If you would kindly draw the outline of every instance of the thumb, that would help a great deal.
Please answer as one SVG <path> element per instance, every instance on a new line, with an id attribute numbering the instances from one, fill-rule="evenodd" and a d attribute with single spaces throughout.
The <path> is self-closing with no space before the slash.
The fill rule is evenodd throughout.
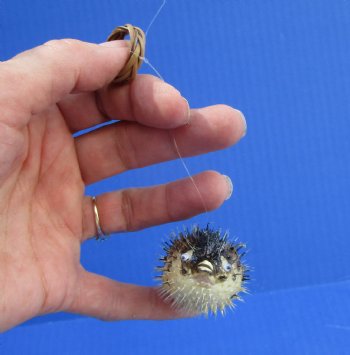
<path id="1" fill-rule="evenodd" d="M 0 106 L 4 109 L 0 120 L 4 123 L 16 128 L 20 128 L 27 124 L 31 114 L 39 113 L 51 105 L 59 101 L 66 95 L 73 92 L 95 91 L 113 80 L 117 73 L 122 69 L 128 58 L 130 50 L 127 41 L 115 41 L 104 43 L 100 45 L 69 39 L 62 40 L 52 40 L 40 46 L 22 53 L 11 59 L 0 64 L 0 88 L 4 88 L 0 92 Z"/>

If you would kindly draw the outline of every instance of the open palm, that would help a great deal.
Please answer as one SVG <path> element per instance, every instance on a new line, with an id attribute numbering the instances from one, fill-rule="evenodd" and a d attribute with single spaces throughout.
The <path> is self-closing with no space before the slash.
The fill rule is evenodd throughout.
<path id="1" fill-rule="evenodd" d="M 84 270 L 80 264 L 80 244 L 96 234 L 92 200 L 84 194 L 85 185 L 128 170 L 176 158 L 177 154 L 173 143 L 175 138 L 182 156 L 189 156 L 224 148 L 236 142 L 245 133 L 245 124 L 239 111 L 220 105 L 190 111 L 187 103 L 176 89 L 152 76 L 140 75 L 128 86 L 108 86 L 124 65 L 129 53 L 127 42 L 119 41 L 98 45 L 72 40 L 49 41 L 44 45 L 23 53 L 0 65 L 0 289 L 0 330 L 5 330 L 36 315 L 63 310 L 108 319 L 161 319 L 181 316 L 162 300 L 153 288 L 120 283 Z M 133 230 L 190 217 L 203 211 L 204 205 L 189 178 L 164 185 L 135 189 L 127 189 L 98 196 L 97 202 L 102 228 L 106 233 Z M 227 178 L 217 172 L 206 172 L 194 177 L 208 210 L 216 208 L 231 194 Z M 74 138 L 72 133 L 108 121 L 114 117 L 121 121 Z"/>

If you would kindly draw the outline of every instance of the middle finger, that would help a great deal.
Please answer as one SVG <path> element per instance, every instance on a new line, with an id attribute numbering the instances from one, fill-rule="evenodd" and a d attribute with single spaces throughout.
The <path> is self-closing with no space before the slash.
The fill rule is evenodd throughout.
<path id="1" fill-rule="evenodd" d="M 191 111 L 191 120 L 189 124 L 172 130 L 166 130 L 148 127 L 132 122 L 120 122 L 98 129 L 75 139 L 76 149 L 83 180 L 87 185 L 128 170 L 142 167 L 161 162 L 178 158 L 173 139 L 174 137 L 183 158 L 225 148 L 237 142 L 244 134 L 246 129 L 244 118 L 240 112 L 224 105 L 217 105 Z"/>

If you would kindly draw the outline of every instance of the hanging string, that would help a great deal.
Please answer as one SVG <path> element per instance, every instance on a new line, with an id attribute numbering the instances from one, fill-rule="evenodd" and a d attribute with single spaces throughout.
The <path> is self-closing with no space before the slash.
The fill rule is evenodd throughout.
<path id="1" fill-rule="evenodd" d="M 146 30 L 145 35 L 147 36 L 150 29 L 157 18 L 165 5 L 167 1 L 165 0 L 163 0 L 163 2 L 152 19 L 149 24 Z"/>
<path id="2" fill-rule="evenodd" d="M 175 138 L 171 132 L 171 138 L 172 136 L 174 146 L 178 156 L 187 174 L 194 186 L 201 200 L 201 202 L 203 206 L 206 213 L 208 213 L 208 210 L 202 195 L 195 181 L 186 164 L 179 150 L 178 145 Z"/>
<path id="3" fill-rule="evenodd" d="M 116 27 L 112 32 L 106 41 L 119 40 L 123 40 L 128 34 L 130 38 L 130 55 L 125 65 L 113 81 L 113 84 L 123 85 L 131 82 L 136 76 L 138 70 L 143 62 L 145 62 L 163 82 L 164 80 L 159 72 L 144 55 L 145 51 L 146 37 L 150 29 L 159 15 L 166 3 L 166 0 L 164 0 L 152 19 L 146 31 L 146 34 L 138 27 L 128 24 Z M 208 212 L 208 210 L 203 197 L 183 158 L 181 154 L 176 139 L 170 130 L 170 135 L 172 138 L 172 143 L 179 158 L 189 178 L 194 186 L 206 213 Z"/>

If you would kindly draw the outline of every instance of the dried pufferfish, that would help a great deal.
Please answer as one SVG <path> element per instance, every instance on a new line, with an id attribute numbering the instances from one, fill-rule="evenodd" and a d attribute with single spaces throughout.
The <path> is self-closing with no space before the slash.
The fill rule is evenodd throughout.
<path id="1" fill-rule="evenodd" d="M 211 312 L 215 314 L 220 310 L 223 315 L 227 306 L 234 308 L 233 300 L 240 300 L 239 293 L 247 291 L 243 285 L 245 281 L 249 279 L 247 266 L 242 263 L 241 259 L 244 254 L 239 251 L 246 246 L 241 243 L 231 243 L 228 239 L 228 234 L 221 235 L 220 231 L 213 230 L 208 226 L 203 229 L 195 226 L 191 231 L 187 230 L 172 238 L 170 242 L 166 242 L 164 248 L 166 255 L 160 259 L 165 264 L 157 269 L 163 273 L 158 278 L 162 280 L 162 285 L 160 289 L 161 294 L 166 300 L 170 300 L 175 308 L 198 314 L 207 314 Z"/>

